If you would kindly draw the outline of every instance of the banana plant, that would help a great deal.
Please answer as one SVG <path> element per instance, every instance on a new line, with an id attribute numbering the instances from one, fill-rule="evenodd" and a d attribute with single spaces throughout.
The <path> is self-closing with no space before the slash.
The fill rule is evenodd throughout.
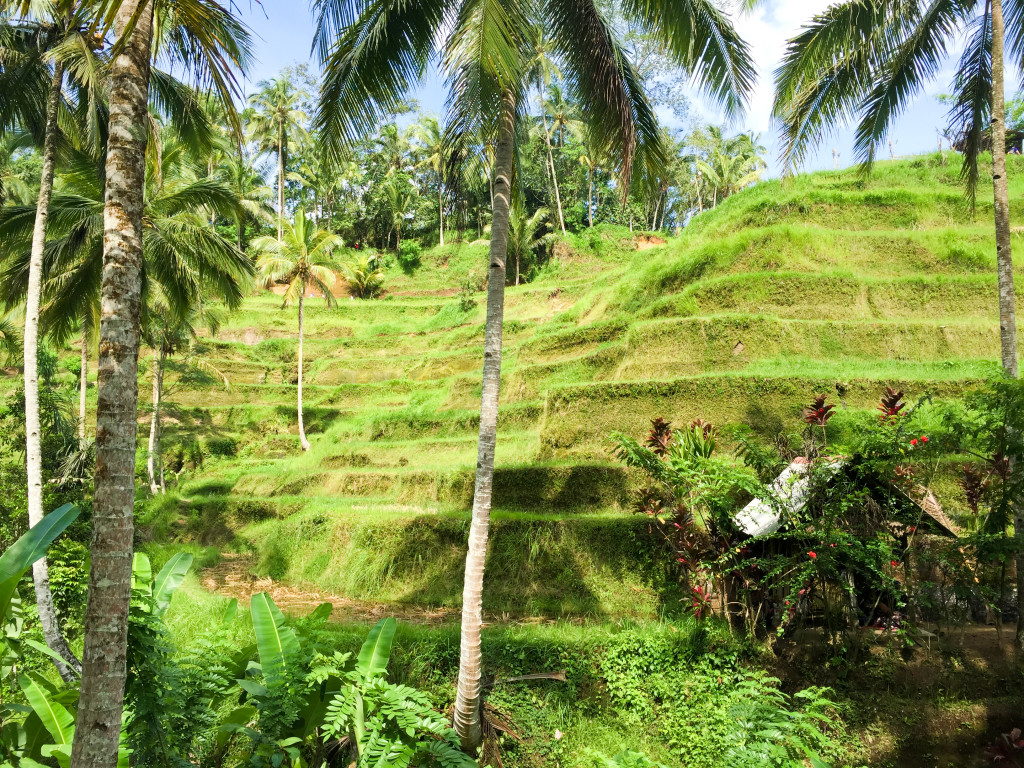
<path id="1" fill-rule="evenodd" d="M 23 768 L 46 768 L 37 758 L 47 758 L 56 761 L 59 768 L 70 768 L 71 752 L 74 735 L 76 714 L 74 710 L 78 697 L 78 691 L 73 689 L 58 690 L 45 678 L 34 671 L 20 674 L 18 681 L 31 711 L 21 723 L 13 723 L 10 732 L 19 751 L 16 762 Z M 129 768 L 130 751 L 126 747 L 125 733 L 123 728 L 118 753 L 117 768 Z"/>
<path id="2" fill-rule="evenodd" d="M 136 606 L 139 610 L 150 612 L 157 618 L 162 618 L 169 606 L 173 595 L 183 581 L 194 560 L 193 554 L 180 552 L 172 556 L 157 575 L 153 578 L 151 562 L 145 553 L 135 553 L 133 561 L 132 592 L 143 599 L 137 601 Z"/>
<path id="3" fill-rule="evenodd" d="M 70 504 L 65 504 L 44 517 L 40 522 L 25 533 L 0 556 L 0 634 L 0 679 L 14 679 L 17 674 L 27 646 L 57 661 L 64 661 L 46 645 L 27 638 L 22 638 L 24 623 L 21 601 L 17 591 L 18 584 L 36 561 L 43 557 L 50 544 L 79 516 L 81 510 Z"/>
<path id="4" fill-rule="evenodd" d="M 332 695 L 326 711 L 323 727 L 324 739 L 336 741 L 339 746 L 347 745 L 354 754 L 352 763 L 359 768 L 383 765 L 439 765 L 445 768 L 475 768 L 477 762 L 462 751 L 458 736 L 446 718 L 434 710 L 427 694 L 408 686 L 391 683 L 385 678 L 397 624 L 394 618 L 382 619 L 370 632 L 359 651 L 354 668 L 343 675 L 343 686 Z"/>
<path id="5" fill-rule="evenodd" d="M 80 515 L 80 509 L 67 503 L 47 515 L 23 535 L 0 556 L 0 625 L 2 629 L 2 664 L 0 670 L 5 678 L 16 677 L 28 705 L 0 707 L 0 762 L 17 764 L 25 768 L 46 768 L 42 760 L 53 760 L 62 768 L 68 768 L 75 723 L 75 709 L 78 693 L 75 689 L 58 690 L 44 677 L 35 672 L 21 670 L 26 646 L 56 660 L 58 656 L 43 644 L 21 636 L 24 623 L 21 602 L 17 592 L 18 585 L 35 562 L 45 555 L 47 548 Z M 118 768 L 128 768 L 128 751 L 123 748 L 119 750 Z"/>

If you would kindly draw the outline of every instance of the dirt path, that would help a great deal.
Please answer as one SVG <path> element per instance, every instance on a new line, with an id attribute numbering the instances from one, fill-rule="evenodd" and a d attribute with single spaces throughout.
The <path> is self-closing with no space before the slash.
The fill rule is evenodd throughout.
<path id="1" fill-rule="evenodd" d="M 245 606 L 253 594 L 266 591 L 283 612 L 299 616 L 306 615 L 319 605 L 326 602 L 333 605 L 331 622 L 361 622 L 374 623 L 384 617 L 393 617 L 404 622 L 433 626 L 458 622 L 460 612 L 457 608 L 430 608 L 399 604 L 353 600 L 328 593 L 284 585 L 269 578 L 257 578 L 252 573 L 253 560 L 250 556 L 224 552 L 215 566 L 203 570 L 199 574 L 202 586 L 209 591 L 226 597 L 235 598 Z"/>

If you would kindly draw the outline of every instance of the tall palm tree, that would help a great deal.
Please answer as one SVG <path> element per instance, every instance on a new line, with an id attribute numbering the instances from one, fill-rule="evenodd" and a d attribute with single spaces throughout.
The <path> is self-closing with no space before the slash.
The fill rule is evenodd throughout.
<path id="1" fill-rule="evenodd" d="M 387 240 L 390 245 L 390 234 L 394 231 L 396 238 L 395 248 L 397 252 L 401 250 L 401 235 L 406 216 L 413 205 L 413 189 L 408 183 L 392 177 L 387 180 L 384 186 L 385 200 L 390 216 L 390 229 Z"/>
<path id="2" fill-rule="evenodd" d="M 1002 367 L 1007 376 L 1018 376 L 1018 360 L 1005 135 L 1005 46 L 1016 63 L 1024 59 L 1024 8 L 1018 0 L 1005 0 L 1010 13 L 1004 18 L 1004 0 L 935 0 L 927 4 L 912 1 L 844 0 L 815 17 L 790 43 L 776 76 L 775 114 L 783 126 L 784 154 L 787 170 L 792 170 L 833 124 L 848 115 L 859 115 L 854 147 L 865 167 L 869 167 L 895 119 L 938 73 L 952 46 L 965 42 L 952 85 L 954 104 L 949 118 L 964 147 L 962 177 L 973 202 L 979 177 L 979 159 L 987 137 L 991 143 L 992 171 Z M 1016 520 L 1018 592 L 1024 595 L 1024 507 Z M 1016 630 L 1016 646 L 1024 649 L 1024 612 Z"/>
<path id="3" fill-rule="evenodd" d="M 64 93 L 65 71 L 68 65 L 79 78 L 84 76 L 95 98 L 99 68 L 93 55 L 94 42 L 88 33 L 92 20 L 93 5 L 75 0 L 59 0 L 51 4 L 19 3 L 21 15 L 12 21 L 17 33 L 4 38 L 12 44 L 6 53 L 24 56 L 18 76 L 28 75 L 27 67 L 34 64 L 35 76 L 30 79 L 48 81 L 42 112 L 41 175 L 35 210 L 27 293 L 25 297 L 23 347 L 26 432 L 27 510 L 30 525 L 36 525 L 43 518 L 42 469 L 42 430 L 39 408 L 38 360 L 39 308 L 42 280 L 42 262 L 59 144 L 63 138 L 57 116 L 68 108 Z M 62 678 L 69 681 L 80 669 L 80 664 L 70 650 L 59 626 L 53 605 L 47 560 L 43 557 L 33 565 L 33 579 L 41 626 L 48 646 L 65 660 L 57 665 Z M 22 122 L 36 122 L 26 116 L 22 108 Z M 25 86 L 22 82 L 13 85 L 19 92 Z M 30 96 L 33 88 L 21 91 Z"/>
<path id="4" fill-rule="evenodd" d="M 552 42 L 543 36 L 543 27 L 538 26 L 533 28 L 530 40 L 531 57 L 527 64 L 528 76 L 536 90 L 541 119 L 541 129 L 547 153 L 547 170 L 550 175 L 555 196 L 559 223 L 564 237 L 566 232 L 557 175 L 552 152 L 551 137 L 547 119 L 549 102 L 544 95 L 560 75 L 557 64 L 553 58 L 553 49 Z"/>
<path id="5" fill-rule="evenodd" d="M 283 238 L 262 237 L 253 241 L 253 249 L 259 254 L 257 264 L 260 277 L 266 288 L 280 283 L 286 286 L 282 308 L 294 303 L 298 304 L 298 353 L 297 410 L 300 442 L 303 452 L 310 448 L 304 429 L 303 406 L 303 347 L 304 301 L 306 293 L 312 289 L 319 291 L 330 308 L 334 303 L 332 290 L 335 280 L 331 254 L 342 245 L 341 239 L 333 233 L 317 228 L 316 223 L 306 217 L 305 209 L 299 208 L 292 222 L 286 222 Z"/>
<path id="6" fill-rule="evenodd" d="M 109 112 L 104 204 L 104 229 L 98 369 L 96 463 L 90 568 L 84 628 L 83 668 L 70 768 L 107 768 L 116 764 L 123 711 L 133 543 L 134 478 L 138 398 L 137 374 L 142 296 L 143 222 L 147 134 L 137 128 L 148 123 L 155 12 L 159 11 L 164 55 L 194 76 L 213 85 L 233 116 L 232 97 L 237 88 L 233 72 L 248 65 L 250 58 L 248 30 L 215 0 L 113 0 L 106 4 L 107 21 L 112 24 L 117 40 L 109 70 Z"/>
<path id="7" fill-rule="evenodd" d="M 638 167 L 665 163 L 656 117 L 617 33 L 595 0 L 434 0 L 398 4 L 383 0 L 314 0 L 317 23 L 315 46 L 326 67 L 316 125 L 323 131 L 326 152 L 339 157 L 344 144 L 368 133 L 422 76 L 429 60 L 441 61 L 451 92 L 446 132 L 454 158 L 469 157 L 465 147 L 481 138 L 494 142 L 492 219 L 478 459 L 463 599 L 461 659 L 454 723 L 466 750 L 476 750 L 482 740 L 480 639 L 483 574 L 489 527 L 500 378 L 503 305 L 512 182 L 515 170 L 515 139 L 525 108 L 536 27 L 549 38 L 571 101 L 586 104 L 595 142 L 608 151 L 624 192 Z M 727 17 L 712 0 L 651 0 L 647 2 L 626 1 L 622 10 L 628 21 L 659 39 L 676 62 L 695 75 L 698 82 L 731 113 L 737 112 L 750 90 L 753 71 L 748 51 Z"/>
<path id="8" fill-rule="evenodd" d="M 275 152 L 278 163 L 277 185 L 278 211 L 278 239 L 282 238 L 285 207 L 285 191 L 287 158 L 292 142 L 303 135 L 306 116 L 299 107 L 303 95 L 288 78 L 279 76 L 273 79 L 258 82 L 258 91 L 249 98 L 249 109 L 246 116 L 251 137 L 263 152 Z"/>
<path id="9" fill-rule="evenodd" d="M 444 207 L 445 165 L 443 131 L 437 117 L 427 115 L 420 120 L 416 127 L 416 135 L 421 144 L 424 156 L 419 165 L 432 171 L 437 179 L 438 190 L 439 238 L 439 245 L 444 247 Z"/>
<path id="10" fill-rule="evenodd" d="M 163 404 L 165 368 L 168 357 L 185 350 L 192 349 L 202 326 L 214 336 L 223 321 L 218 308 L 200 296 L 196 303 L 187 308 L 171 307 L 164 296 L 147 303 L 143 335 L 148 346 L 153 350 L 152 361 L 152 411 L 147 452 L 147 470 L 151 496 L 165 491 L 160 445 L 161 433 L 161 409 Z M 201 366 L 210 370 L 211 366 L 200 361 Z"/>
<path id="11" fill-rule="evenodd" d="M 228 187 L 240 206 L 234 217 L 236 228 L 236 245 L 239 251 L 245 252 L 246 247 L 246 225 L 253 224 L 269 223 L 274 220 L 273 209 L 269 202 L 273 196 L 271 189 L 264 183 L 262 174 L 253 165 L 244 148 L 240 150 L 226 154 L 215 168 L 212 177 Z"/>

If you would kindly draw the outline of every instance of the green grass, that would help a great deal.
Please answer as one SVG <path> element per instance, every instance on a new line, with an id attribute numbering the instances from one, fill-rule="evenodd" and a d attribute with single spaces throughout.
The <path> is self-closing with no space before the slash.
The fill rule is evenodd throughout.
<path id="1" fill-rule="evenodd" d="M 606 567 L 601 547 L 613 545 L 606 532 L 635 525 L 623 510 L 630 477 L 610 463 L 613 431 L 641 435 L 654 415 L 681 423 L 700 416 L 730 432 L 743 424 L 767 433 L 794 424 L 811 395 L 849 386 L 835 439 L 872 407 L 885 384 L 903 387 L 910 396 L 952 397 L 997 371 L 999 345 L 991 203 L 983 194 L 973 212 L 963 195 L 955 163 L 928 156 L 880 164 L 869 178 L 853 170 L 765 182 L 696 217 L 682 235 L 638 253 L 632 232 L 604 225 L 563 240 L 536 281 L 507 289 L 495 495 L 497 530 L 488 570 L 488 600 L 504 609 L 515 605 L 515 588 L 535 611 L 611 614 L 628 601 L 627 574 Z M 144 516 L 156 537 L 258 548 L 265 572 L 354 595 L 449 605 L 458 601 L 466 512 L 472 499 L 481 382 L 486 242 L 427 248 L 414 275 L 387 268 L 387 296 L 373 301 L 308 302 L 304 414 L 313 450 L 301 453 L 296 432 L 296 311 L 266 292 L 250 297 L 216 338 L 201 340 L 201 356 L 231 381 L 230 385 L 179 364 L 168 373 L 167 441 L 234 439 L 238 456 L 209 459 L 178 492 L 153 504 Z M 416 530 L 426 537 L 418 566 L 393 538 L 396 530 Z M 336 533 L 304 548 L 300 527 L 320 518 Z M 1024 158 L 1011 158 L 1011 198 L 1024 200 Z M 562 582 L 553 562 L 572 557 L 580 577 Z M 460 308 L 459 290 L 475 285 L 472 308 Z M 647 592 L 639 612 L 649 616 L 660 600 Z M 1013 204 L 1013 223 L 1024 224 L 1024 205 Z M 490 576 L 523 571 L 523 583 Z"/>

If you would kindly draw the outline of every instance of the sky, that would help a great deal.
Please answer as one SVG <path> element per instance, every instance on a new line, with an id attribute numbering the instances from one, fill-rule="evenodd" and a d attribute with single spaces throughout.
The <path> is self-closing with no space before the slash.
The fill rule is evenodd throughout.
<path id="1" fill-rule="evenodd" d="M 829 5 L 832 0 L 768 0 L 754 13 L 737 19 L 737 27 L 752 49 L 758 72 L 758 81 L 749 108 L 743 117 L 727 126 L 728 132 L 751 130 L 759 134 L 769 153 L 769 177 L 780 174 L 777 131 L 771 123 L 772 73 L 782 54 L 786 40 L 806 21 Z M 270 78 L 286 66 L 305 62 L 315 67 L 310 56 L 312 37 L 312 16 L 305 0 L 264 0 L 252 3 L 247 19 L 256 36 L 256 63 L 244 88 L 250 93 L 259 80 Z M 952 78 L 952 62 L 948 62 L 942 72 L 896 124 L 890 137 L 895 155 L 907 155 L 936 150 L 938 138 L 936 131 L 946 125 L 946 108 L 938 103 L 936 96 L 947 91 Z M 838 150 L 840 168 L 856 163 L 852 147 L 852 126 L 839 130 L 809 155 L 803 169 L 810 171 L 833 167 L 833 149 Z M 435 73 L 414 96 L 424 110 L 440 115 L 444 113 L 445 91 Z M 693 114 L 715 123 L 722 123 L 722 117 L 702 102 L 696 89 L 692 89 Z M 889 153 L 885 146 L 879 156 Z"/>

